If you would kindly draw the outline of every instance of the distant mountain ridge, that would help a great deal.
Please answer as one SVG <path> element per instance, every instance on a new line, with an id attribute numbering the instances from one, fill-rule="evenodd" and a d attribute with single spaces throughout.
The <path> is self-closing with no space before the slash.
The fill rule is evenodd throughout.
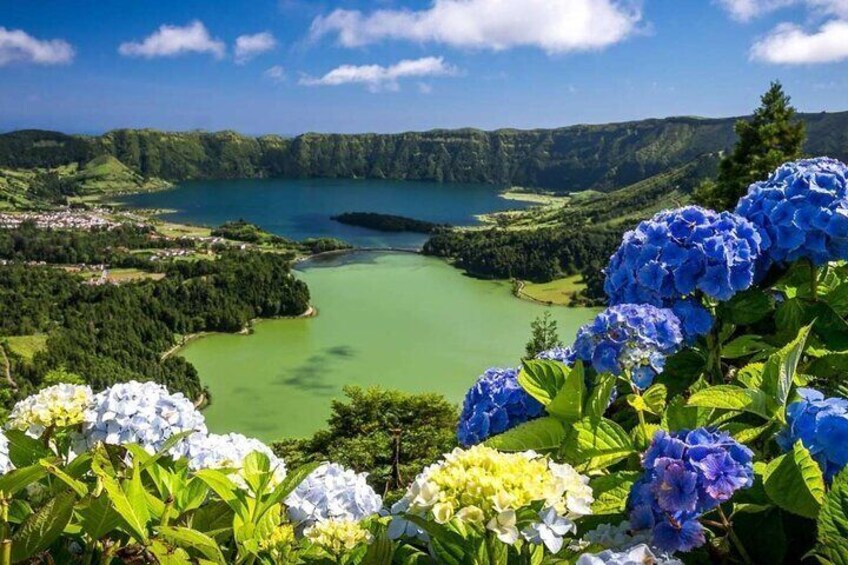
<path id="1" fill-rule="evenodd" d="M 730 148 L 736 140 L 732 125 L 738 118 L 675 117 L 598 125 L 577 125 L 553 129 L 483 131 L 474 129 L 438 130 L 392 134 L 328 134 L 306 133 L 293 138 L 271 135 L 252 137 L 232 132 L 163 132 L 155 130 L 114 130 L 100 136 L 79 136 L 39 130 L 21 130 L 0 135 L 0 167 L 19 168 L 54 167 L 74 162 L 83 164 L 100 155 L 111 155 L 146 178 L 158 177 L 170 181 L 207 178 L 316 177 L 341 178 L 379 178 L 449 182 L 475 182 L 521 186 L 561 191 L 599 190 L 604 192 L 630 185 L 685 164 L 701 156 Z M 798 114 L 807 126 L 806 153 L 848 160 L 848 111 L 832 113 Z"/>

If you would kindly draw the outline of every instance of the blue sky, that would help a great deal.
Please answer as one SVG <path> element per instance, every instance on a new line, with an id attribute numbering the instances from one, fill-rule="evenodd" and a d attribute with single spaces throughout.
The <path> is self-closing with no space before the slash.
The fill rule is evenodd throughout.
<path id="1" fill-rule="evenodd" d="M 234 129 L 245 133 L 388 132 L 446 127 L 546 127 L 680 115 L 725 116 L 749 113 L 770 81 L 779 78 L 802 111 L 848 110 L 848 0 L 255 0 L 236 2 L 232 0 L 0 0 L 0 130 L 34 127 L 92 134 L 119 127 L 152 127 L 164 129 Z"/>

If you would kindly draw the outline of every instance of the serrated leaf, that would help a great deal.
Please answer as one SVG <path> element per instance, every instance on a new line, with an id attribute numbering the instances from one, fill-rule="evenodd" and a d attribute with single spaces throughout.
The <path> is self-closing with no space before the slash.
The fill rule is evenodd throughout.
<path id="1" fill-rule="evenodd" d="M 686 400 L 682 397 L 678 396 L 671 399 L 668 404 L 662 418 L 662 424 L 663 428 L 668 430 L 693 429 L 710 424 L 715 409 L 692 406 L 686 406 Z"/>
<path id="2" fill-rule="evenodd" d="M 158 532 L 161 537 L 173 544 L 187 549 L 191 549 L 197 551 L 208 559 L 220 565 L 226 565 L 226 561 L 216 541 L 210 537 L 198 531 L 184 527 L 177 526 L 173 527 L 159 527 Z"/>
<path id="3" fill-rule="evenodd" d="M 755 363 L 750 363 L 739 369 L 736 375 L 736 380 L 740 382 L 745 388 L 757 389 L 761 386 L 764 367 L 764 363 L 757 362 Z"/>
<path id="4" fill-rule="evenodd" d="M 716 385 L 696 392 L 690 397 L 687 404 L 693 406 L 753 413 L 767 419 L 771 418 L 767 406 L 767 397 L 763 391 L 743 388 L 732 385 Z"/>
<path id="5" fill-rule="evenodd" d="M 721 318 L 733 324 L 742 325 L 748 325 L 753 324 L 762 319 L 770 313 L 774 305 L 774 300 L 762 290 L 758 288 L 752 288 L 744 292 L 738 293 L 728 301 L 721 304 L 720 309 Z"/>
<path id="6" fill-rule="evenodd" d="M 12 536 L 12 562 L 21 562 L 48 548 L 61 534 L 72 517 L 76 496 L 73 492 L 66 491 L 55 496 L 37 511 L 26 519 Z"/>
<path id="7" fill-rule="evenodd" d="M 643 474 L 639 471 L 620 471 L 613 473 L 592 478 L 590 484 L 593 491 L 594 501 L 592 505 L 593 515 L 616 514 L 624 512 L 628 495 L 633 484 Z"/>
<path id="8" fill-rule="evenodd" d="M 10 495 L 16 493 L 27 486 L 43 478 L 47 475 L 47 470 L 39 464 L 35 464 L 30 466 L 16 469 L 0 477 L 0 492 Z"/>
<path id="9" fill-rule="evenodd" d="M 502 451 L 517 452 L 532 450 L 542 452 L 549 452 L 559 449 L 566 436 L 564 425 L 557 419 L 552 417 L 542 417 L 521 424 L 501 434 L 491 437 L 484 443 L 488 446 Z"/>
<path id="10" fill-rule="evenodd" d="M 148 540 L 146 520 L 142 520 L 134 505 L 130 500 L 118 481 L 103 471 L 99 464 L 93 464 L 92 469 L 99 477 L 108 496 L 115 510 L 120 516 L 129 533 L 142 543 L 147 543 Z M 147 509 L 145 502 L 144 507 L 145 514 Z"/>
<path id="11" fill-rule="evenodd" d="M 391 565 L 395 554 L 396 546 L 388 537 L 384 531 L 378 534 L 369 546 L 363 558 L 361 565 Z"/>
<path id="12" fill-rule="evenodd" d="M 67 474 L 52 461 L 48 460 L 42 460 L 38 463 L 47 470 L 47 472 L 53 475 L 64 483 L 73 490 L 81 498 L 85 497 L 88 493 L 88 489 L 84 483 L 75 479 Z"/>
<path id="13" fill-rule="evenodd" d="M 841 471 L 835 478 L 821 508 L 818 518 L 818 540 L 824 552 L 835 565 L 848 565 L 848 468 Z"/>
<path id="14" fill-rule="evenodd" d="M 56 456 L 45 446 L 43 442 L 29 436 L 24 431 L 11 429 L 4 432 L 9 442 L 9 458 L 17 468 L 26 467 L 35 464 L 42 459 L 48 459 Z"/>
<path id="15" fill-rule="evenodd" d="M 610 374 L 600 374 L 595 377 L 595 384 L 587 394 L 583 410 L 583 417 L 595 420 L 601 419 L 609 406 L 612 393 L 616 385 L 616 377 Z"/>
<path id="16" fill-rule="evenodd" d="M 793 447 L 792 451 L 785 454 L 772 461 L 767 465 L 763 474 L 765 491 L 772 501 L 785 510 L 809 518 L 815 519 L 824 500 L 825 486 L 821 469 L 799 440 Z"/>
<path id="17" fill-rule="evenodd" d="M 582 362 L 578 360 L 565 377 L 565 381 L 559 390 L 546 407 L 548 413 L 561 419 L 567 422 L 575 422 L 582 418 L 583 404 L 586 393 L 585 378 Z"/>
<path id="18" fill-rule="evenodd" d="M 119 527 L 122 523 L 120 515 L 114 510 L 108 497 L 105 493 L 100 496 L 95 498 L 89 498 L 86 504 L 76 510 L 80 518 L 80 523 L 83 529 L 92 539 L 97 540 L 104 536 L 111 531 Z"/>
<path id="19" fill-rule="evenodd" d="M 667 389 L 665 385 L 657 383 L 649 387 L 642 395 L 647 411 L 654 415 L 658 416 L 662 414 L 665 407 L 667 395 Z"/>
<path id="20" fill-rule="evenodd" d="M 798 335 L 790 342 L 768 358 L 764 367 L 761 389 L 780 407 L 784 407 L 789 396 L 799 361 L 800 361 L 811 327 L 805 326 L 799 330 Z"/>
<path id="21" fill-rule="evenodd" d="M 564 385 L 569 372 L 568 367 L 564 364 L 556 361 L 544 360 L 527 360 L 524 364 L 517 377 L 518 382 L 525 391 L 545 406 L 549 404 Z"/>
<path id="22" fill-rule="evenodd" d="M 761 339 L 761 336 L 755 335 L 743 335 L 722 346 L 721 351 L 722 357 L 728 359 L 737 359 L 763 353 L 772 351 L 773 347 Z"/>
<path id="23" fill-rule="evenodd" d="M 575 423 L 565 445 L 565 458 L 580 471 L 584 471 L 602 469 L 618 462 L 635 452 L 635 448 L 631 439 L 625 430 L 615 422 L 605 419 L 595 421 L 587 418 Z"/>

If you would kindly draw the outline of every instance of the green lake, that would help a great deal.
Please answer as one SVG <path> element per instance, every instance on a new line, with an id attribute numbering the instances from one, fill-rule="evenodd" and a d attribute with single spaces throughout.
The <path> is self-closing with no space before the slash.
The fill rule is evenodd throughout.
<path id="1" fill-rule="evenodd" d="M 210 387 L 214 403 L 204 412 L 212 432 L 238 431 L 268 441 L 287 436 L 306 436 L 323 426 L 330 411 L 330 401 L 340 396 L 343 385 L 377 385 L 409 391 L 436 391 L 459 403 L 470 384 L 489 366 L 517 366 L 529 335 L 529 323 L 546 307 L 513 298 L 508 283 L 471 279 L 443 261 L 414 254 L 357 252 L 328 261 L 310 261 L 299 266 L 297 275 L 307 282 L 319 314 L 313 318 L 277 320 L 258 322 L 252 335 L 211 335 L 189 343 L 180 353 L 197 367 L 203 382 Z M 551 308 L 564 341 L 571 341 L 578 327 L 593 317 L 594 309 Z"/>

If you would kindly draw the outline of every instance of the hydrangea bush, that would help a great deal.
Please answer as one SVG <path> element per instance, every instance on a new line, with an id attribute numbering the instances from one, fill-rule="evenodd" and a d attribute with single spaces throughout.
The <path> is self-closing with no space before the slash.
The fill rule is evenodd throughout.
<path id="1" fill-rule="evenodd" d="M 691 206 L 659 213 L 627 234 L 606 270 L 606 289 L 612 306 L 579 331 L 571 345 L 546 352 L 514 369 L 487 371 L 467 394 L 456 439 L 463 445 L 409 478 L 406 494 L 387 509 L 362 474 L 327 461 L 289 470 L 263 443 L 237 434 L 208 434 L 201 413 L 186 399 L 152 383 L 125 382 L 93 395 L 85 387 L 53 386 L 21 401 L 11 412 L 0 440 L 0 564 L 50 560 L 63 563 L 339 563 L 508 565 L 694 563 L 848 563 L 848 383 L 848 267 L 846 263 L 845 164 L 820 158 L 785 164 L 768 179 L 752 186 L 733 215 Z"/>

